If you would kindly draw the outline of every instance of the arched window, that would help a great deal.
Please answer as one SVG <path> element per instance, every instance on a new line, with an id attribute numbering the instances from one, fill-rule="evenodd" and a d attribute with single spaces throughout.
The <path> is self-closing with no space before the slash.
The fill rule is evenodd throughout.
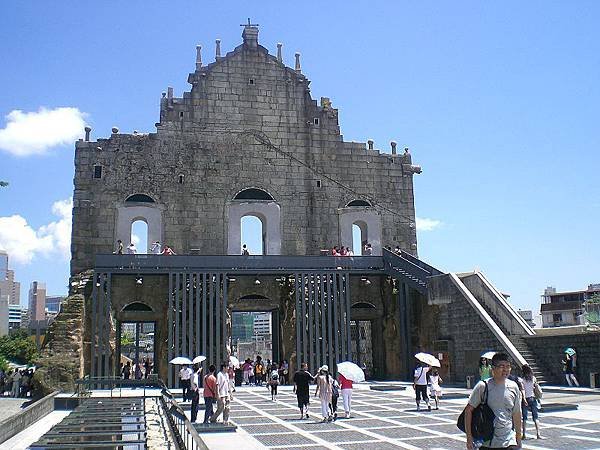
<path id="1" fill-rule="evenodd" d="M 261 200 L 274 201 L 273 197 L 267 192 L 261 189 L 255 188 L 250 188 L 240 191 L 234 198 L 234 200 Z"/>
<path id="2" fill-rule="evenodd" d="M 368 241 L 368 229 L 367 224 L 363 221 L 355 221 L 352 225 L 352 242 L 353 250 L 354 254 L 358 256 L 362 256 L 364 247 Z"/>
<path id="3" fill-rule="evenodd" d="M 241 218 L 241 239 L 242 247 L 244 244 L 251 255 L 261 255 L 265 254 L 265 234 L 262 220 L 258 217 L 253 215 L 246 215 Z M 239 252 L 243 252 L 241 248 Z"/>
<path id="4" fill-rule="evenodd" d="M 126 202 L 134 202 L 151 203 L 155 203 L 155 201 L 149 196 L 145 194 L 133 194 L 126 199 Z"/>
<path id="5" fill-rule="evenodd" d="M 153 312 L 152 308 L 144 303 L 138 302 L 134 302 L 125 306 L 125 307 L 121 310 L 125 312 L 128 311 L 136 311 Z"/>
<path id="6" fill-rule="evenodd" d="M 354 200 L 350 201 L 347 205 L 347 207 L 368 207 L 372 206 L 370 202 L 360 199 L 362 200 Z"/>
<path id="7" fill-rule="evenodd" d="M 144 254 L 148 252 L 148 225 L 145 220 L 141 219 L 137 219 L 131 224 L 130 243 L 134 244 L 137 250 L 137 253 L 141 253 Z"/>
<path id="8" fill-rule="evenodd" d="M 376 309 L 376 306 L 373 304 L 369 302 L 357 302 L 350 307 L 353 308 L 357 308 L 372 309 Z"/>

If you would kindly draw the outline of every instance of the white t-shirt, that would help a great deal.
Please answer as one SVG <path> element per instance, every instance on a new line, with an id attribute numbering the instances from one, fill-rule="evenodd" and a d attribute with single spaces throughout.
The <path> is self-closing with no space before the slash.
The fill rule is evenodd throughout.
<path id="1" fill-rule="evenodd" d="M 422 366 L 416 368 L 414 374 L 414 378 L 416 379 L 415 384 L 420 385 L 427 385 L 427 373 L 429 372 L 430 368 L 431 367 Z"/>
<path id="2" fill-rule="evenodd" d="M 229 395 L 229 378 L 227 373 L 224 373 L 220 371 L 217 376 L 217 388 L 218 396 L 222 398 L 224 397 L 228 397 Z"/>
<path id="3" fill-rule="evenodd" d="M 180 370 L 179 375 L 181 380 L 190 380 L 193 373 L 193 371 L 192 369 L 188 367 L 185 367 Z"/>
<path id="4" fill-rule="evenodd" d="M 534 385 L 536 381 L 536 377 L 532 377 L 532 380 L 529 381 L 524 378 L 519 379 L 522 383 L 524 388 L 525 398 L 530 398 L 535 396 L 534 393 Z"/>
<path id="5" fill-rule="evenodd" d="M 518 385 L 513 381 L 506 379 L 504 384 L 497 385 L 492 378 L 487 380 L 488 388 L 487 404 L 491 408 L 495 415 L 494 424 L 494 435 L 492 440 L 484 442 L 485 446 L 496 448 L 505 448 L 512 445 L 516 445 L 516 435 L 513 429 L 513 414 L 521 413 L 521 394 Z M 485 390 L 485 382 L 480 381 L 473 390 L 470 396 L 468 403 L 475 408 L 482 402 Z"/>

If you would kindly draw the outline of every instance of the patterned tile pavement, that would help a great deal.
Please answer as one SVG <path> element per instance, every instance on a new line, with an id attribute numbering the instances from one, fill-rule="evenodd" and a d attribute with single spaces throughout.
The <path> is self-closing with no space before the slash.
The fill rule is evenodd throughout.
<path id="1" fill-rule="evenodd" d="M 407 449 L 424 449 L 441 450 L 465 448 L 465 437 L 454 425 L 465 403 L 466 399 L 455 399 L 442 402 L 440 410 L 426 411 L 416 411 L 414 403 L 408 393 L 394 392 L 382 392 L 355 389 L 352 398 L 353 411 L 351 419 L 340 418 L 334 423 L 320 423 L 320 405 L 317 398 L 311 397 L 310 419 L 300 419 L 295 397 L 289 387 L 281 387 L 277 402 L 272 402 L 268 391 L 263 388 L 238 388 L 231 409 L 231 421 L 237 424 L 239 428 L 250 435 L 266 448 L 275 449 L 290 449 L 381 450 L 402 448 Z M 600 449 L 600 414 L 590 417 L 578 418 L 574 412 L 567 416 L 542 414 L 541 418 L 545 440 L 528 439 L 524 441 L 523 449 L 536 450 L 579 449 L 583 450 Z M 527 431 L 530 436 L 536 435 L 530 420 Z M 341 398 L 337 407 L 343 411 Z M 237 450 L 244 449 L 242 442 Z"/>

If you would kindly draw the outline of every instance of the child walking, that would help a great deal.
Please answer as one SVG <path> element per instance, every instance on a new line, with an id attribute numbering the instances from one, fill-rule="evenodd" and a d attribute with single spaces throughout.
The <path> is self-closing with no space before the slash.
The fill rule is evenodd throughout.
<path id="1" fill-rule="evenodd" d="M 277 369 L 275 369 L 271 371 L 270 377 L 268 383 L 269 389 L 270 387 L 271 393 L 272 401 L 276 402 L 277 400 L 277 390 L 279 383 L 279 374 Z"/>
<path id="2" fill-rule="evenodd" d="M 440 376 L 437 368 L 432 368 L 429 379 L 430 379 L 430 396 L 434 399 L 435 403 L 435 409 L 438 410 L 439 408 L 439 399 L 442 395 L 442 391 L 440 385 L 443 381 Z"/>

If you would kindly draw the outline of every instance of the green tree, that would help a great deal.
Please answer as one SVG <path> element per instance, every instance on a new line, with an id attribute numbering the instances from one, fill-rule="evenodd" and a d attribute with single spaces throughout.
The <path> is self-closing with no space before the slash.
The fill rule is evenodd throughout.
<path id="1" fill-rule="evenodd" d="M 20 364 L 32 364 L 38 356 L 37 349 L 35 344 L 28 334 L 26 330 L 18 330 L 13 333 L 0 338 L 0 356 L 10 361 L 13 361 Z"/>
<path id="2" fill-rule="evenodd" d="M 2 370 L 5 372 L 7 372 L 9 368 L 8 363 L 8 361 L 4 358 L 0 356 L 0 370 Z"/>

